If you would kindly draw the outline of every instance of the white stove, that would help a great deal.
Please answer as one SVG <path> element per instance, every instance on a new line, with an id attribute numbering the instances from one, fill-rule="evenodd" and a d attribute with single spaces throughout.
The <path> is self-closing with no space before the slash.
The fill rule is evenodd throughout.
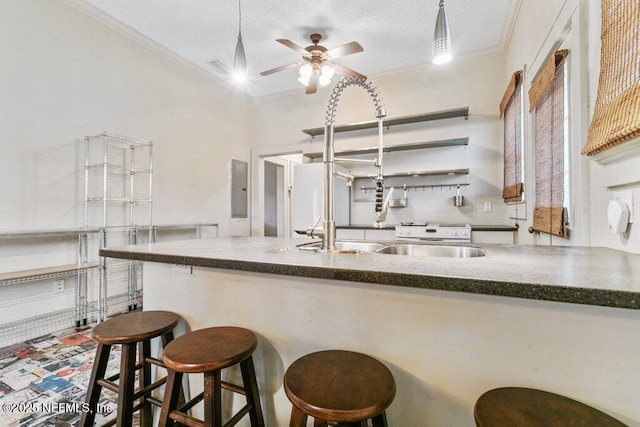
<path id="1" fill-rule="evenodd" d="M 395 227 L 395 232 L 396 240 L 417 240 L 439 242 L 471 242 L 471 226 L 468 224 L 441 224 L 419 223 L 402 223 Z"/>

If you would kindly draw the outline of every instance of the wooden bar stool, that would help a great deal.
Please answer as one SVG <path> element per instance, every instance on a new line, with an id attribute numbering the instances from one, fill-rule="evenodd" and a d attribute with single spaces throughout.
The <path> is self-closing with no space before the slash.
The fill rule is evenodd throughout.
<path id="1" fill-rule="evenodd" d="M 255 334 L 247 329 L 236 327 L 213 327 L 194 331 L 177 338 L 165 348 L 163 359 L 168 371 L 168 376 L 159 424 L 161 427 L 174 425 L 174 421 L 189 426 L 223 427 L 221 393 L 223 388 L 246 396 L 247 404 L 236 413 L 224 426 L 233 426 L 249 412 L 251 427 L 264 427 L 264 423 L 259 394 L 252 357 L 253 352 L 258 344 Z M 204 373 L 204 391 L 179 409 L 178 394 L 183 374 Z M 240 363 L 243 383 L 242 387 L 222 380 L 220 370 Z M 204 399 L 204 421 L 189 416 L 186 412 Z"/>
<path id="2" fill-rule="evenodd" d="M 160 405 L 159 401 L 151 396 L 152 391 L 164 384 L 167 378 L 163 378 L 151 384 L 151 364 L 164 367 L 160 360 L 151 357 L 150 340 L 160 336 L 164 347 L 173 339 L 173 330 L 178 323 L 180 318 L 177 314 L 165 311 L 142 311 L 128 313 L 111 318 L 97 325 L 92 332 L 92 337 L 98 344 L 94 363 L 85 401 L 89 406 L 89 411 L 83 412 L 79 426 L 90 426 L 94 424 L 98 401 L 103 387 L 118 394 L 116 418 L 105 425 L 131 426 L 134 411 L 140 410 L 140 426 L 152 426 L 152 412 L 151 403 Z M 121 345 L 121 361 L 119 373 L 105 378 L 105 373 L 112 345 Z M 135 391 L 135 374 L 139 370 L 139 391 Z"/>
<path id="3" fill-rule="evenodd" d="M 388 368 L 376 359 L 360 353 L 338 350 L 328 350 L 308 354 L 296 360 L 287 370 L 284 377 L 284 386 L 286 394 L 293 405 L 289 427 L 306 427 L 307 416 L 314 417 L 314 426 L 323 426 L 329 423 L 341 425 L 366 426 L 367 420 L 371 419 L 374 427 L 387 426 L 386 411 L 394 399 L 396 390 L 394 378 Z"/>
<path id="4" fill-rule="evenodd" d="M 594 408 L 582 403 L 560 395 L 535 389 L 516 387 L 505 387 L 491 390 L 484 393 L 476 402 L 474 410 L 474 417 L 476 425 L 480 427 L 508 427 L 590 426 L 609 426 L 614 427 L 626 425 L 612 417 Z"/>

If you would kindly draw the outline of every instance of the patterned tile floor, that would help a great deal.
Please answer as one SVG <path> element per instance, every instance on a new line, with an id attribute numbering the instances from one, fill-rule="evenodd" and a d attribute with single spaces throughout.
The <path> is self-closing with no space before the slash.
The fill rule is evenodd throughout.
<path id="1" fill-rule="evenodd" d="M 6 347 L 0 349 L 0 426 L 13 427 L 42 426 L 54 426 L 59 427 L 74 426 L 80 418 L 97 346 L 90 337 L 91 327 L 67 329 Z M 110 418 L 109 411 L 115 411 L 115 394 L 103 389 L 96 423 L 100 425 Z M 116 372 L 119 365 L 119 348 L 115 345 L 110 356 L 108 372 Z"/>

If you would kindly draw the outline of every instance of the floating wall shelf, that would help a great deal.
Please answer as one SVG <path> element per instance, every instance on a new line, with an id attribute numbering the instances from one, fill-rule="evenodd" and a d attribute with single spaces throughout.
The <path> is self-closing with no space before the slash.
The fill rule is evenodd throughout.
<path id="1" fill-rule="evenodd" d="M 395 118 L 391 118 L 383 120 L 384 127 L 390 127 L 395 125 L 399 125 L 415 123 L 438 120 L 461 117 L 468 118 L 469 112 L 469 107 L 463 107 L 454 109 L 407 116 L 403 116 Z M 377 128 L 378 124 L 377 120 L 334 126 L 334 133 L 362 130 L 365 129 Z M 324 134 L 324 127 L 317 128 L 305 129 L 302 131 L 312 137 Z"/>
<path id="2" fill-rule="evenodd" d="M 384 178 L 413 177 L 434 176 L 451 175 L 466 175 L 470 173 L 468 167 L 463 169 L 449 169 L 445 170 L 423 171 L 403 172 L 399 173 L 385 174 L 383 176 Z M 365 175 L 358 175 L 354 176 L 355 179 L 368 178 L 374 179 L 377 178 L 377 174 L 369 174 Z"/>
<path id="3" fill-rule="evenodd" d="M 465 138 L 459 138 L 443 140 L 432 141 L 413 143 L 400 144 L 384 147 L 383 152 L 387 153 L 391 152 L 411 150 L 455 146 L 465 146 L 469 144 L 469 140 L 466 136 Z M 378 152 L 377 147 L 368 148 L 340 151 L 336 152 L 334 156 L 346 156 L 362 154 L 374 154 Z M 312 152 L 310 153 L 304 153 L 305 156 L 311 159 L 319 159 L 323 158 L 323 152 Z"/>

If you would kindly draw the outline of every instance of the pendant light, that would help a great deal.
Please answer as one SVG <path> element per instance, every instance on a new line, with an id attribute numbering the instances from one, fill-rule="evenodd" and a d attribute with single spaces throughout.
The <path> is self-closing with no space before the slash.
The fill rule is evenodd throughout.
<path id="1" fill-rule="evenodd" d="M 245 52 L 242 40 L 241 29 L 241 5 L 240 0 L 238 0 L 239 20 L 239 27 L 237 43 L 235 51 L 234 60 L 233 71 L 234 79 L 238 82 L 243 82 L 246 78 L 247 73 L 246 60 Z"/>
<path id="2" fill-rule="evenodd" d="M 449 24 L 445 9 L 445 4 L 444 0 L 440 0 L 438 13 L 436 21 L 432 50 L 432 62 L 437 65 L 448 63 L 452 58 L 451 47 L 451 42 Z"/>

